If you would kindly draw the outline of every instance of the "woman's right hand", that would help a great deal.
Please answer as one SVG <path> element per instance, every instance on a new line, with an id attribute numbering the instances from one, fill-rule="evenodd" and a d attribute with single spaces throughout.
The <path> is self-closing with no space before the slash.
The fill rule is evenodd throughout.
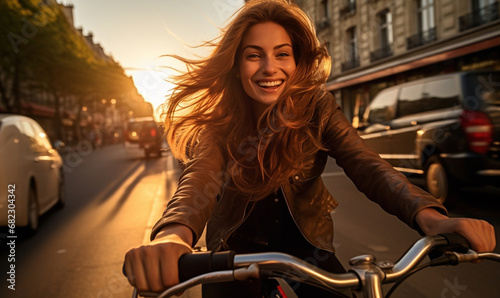
<path id="1" fill-rule="evenodd" d="M 192 252 L 191 246 L 192 240 L 192 232 L 187 226 L 175 224 L 167 226 L 157 234 L 154 240 L 147 244 L 130 249 L 125 256 L 125 272 L 130 284 L 135 287 L 141 292 L 160 292 L 179 283 L 178 274 L 178 260 L 182 255 Z"/>

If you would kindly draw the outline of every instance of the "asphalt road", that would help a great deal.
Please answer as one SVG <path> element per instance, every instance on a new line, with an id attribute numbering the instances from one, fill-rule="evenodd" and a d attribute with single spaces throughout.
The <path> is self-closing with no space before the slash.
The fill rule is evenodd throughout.
<path id="1" fill-rule="evenodd" d="M 38 233 L 27 240 L 18 239 L 15 249 L 15 291 L 7 288 L 7 260 L 8 252 L 4 237 L 0 245 L 0 297 L 131 297 L 132 289 L 121 274 L 124 253 L 131 247 L 146 241 L 152 226 L 163 210 L 168 199 L 175 189 L 179 170 L 178 165 L 167 152 L 162 157 L 145 160 L 139 152 L 135 155 L 126 154 L 120 144 L 100 149 L 65 157 L 68 200 L 66 208 L 52 211 L 42 217 Z M 359 254 L 371 253 L 376 255 L 378 259 L 395 261 L 420 236 L 394 217 L 387 214 L 357 191 L 340 169 L 330 161 L 323 176 L 326 185 L 340 203 L 333 215 L 335 227 L 335 244 L 339 258 L 346 267 L 350 258 Z M 500 263 L 484 262 L 479 264 L 468 264 L 455 267 L 431 268 L 419 273 L 408 279 L 392 297 L 500 297 L 500 285 L 497 280 L 500 275 Z M 468 199 L 458 202 L 457 208 L 450 210 L 452 216 L 473 216 L 487 219 L 497 227 L 497 238 L 500 238 L 499 208 L 500 202 L 496 193 L 487 195 L 472 190 Z M 196 288 L 182 297 L 196 298 L 200 295 Z"/>

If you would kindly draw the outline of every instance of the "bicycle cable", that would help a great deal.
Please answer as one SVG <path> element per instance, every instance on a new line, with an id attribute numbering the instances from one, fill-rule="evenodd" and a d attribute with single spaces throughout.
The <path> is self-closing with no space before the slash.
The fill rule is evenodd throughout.
<path id="1" fill-rule="evenodd" d="M 409 277 L 421 270 L 431 266 L 431 262 L 428 263 L 423 265 L 422 265 L 409 272 L 409 273 L 396 282 L 395 283 L 390 289 L 385 297 L 385 298 L 389 298 L 393 293 L 401 284 L 403 282 Z"/>

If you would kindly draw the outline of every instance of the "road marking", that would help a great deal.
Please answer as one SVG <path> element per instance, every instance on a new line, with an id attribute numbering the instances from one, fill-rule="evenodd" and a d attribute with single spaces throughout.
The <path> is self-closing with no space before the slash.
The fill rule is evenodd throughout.
<path id="1" fill-rule="evenodd" d="M 159 185 L 156 192 L 149 217 L 146 225 L 146 229 L 143 238 L 143 244 L 150 242 L 150 237 L 153 226 L 158 221 L 159 217 L 158 210 L 164 210 L 165 206 L 165 194 L 166 184 L 165 186 L 167 173 L 164 167 L 162 171 Z"/>

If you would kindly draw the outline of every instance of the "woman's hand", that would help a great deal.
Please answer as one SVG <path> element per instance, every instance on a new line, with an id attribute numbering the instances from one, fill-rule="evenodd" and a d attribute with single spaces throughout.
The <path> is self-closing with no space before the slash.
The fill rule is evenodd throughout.
<path id="1" fill-rule="evenodd" d="M 479 252 L 490 252 L 494 250 L 496 245 L 495 232 L 493 226 L 486 221 L 482 220 L 467 218 L 450 218 L 440 213 L 436 210 L 431 208 L 426 208 L 417 213 L 416 218 L 417 223 L 426 235 L 434 235 L 442 233 L 458 233 L 466 238 L 474 251 Z"/>
<path id="2" fill-rule="evenodd" d="M 178 274 L 178 259 L 183 255 L 191 252 L 192 232 L 189 228 L 183 225 L 169 225 L 159 232 L 153 241 L 149 243 L 129 250 L 125 256 L 125 272 L 129 282 L 132 286 L 136 287 L 138 291 L 160 292 L 179 283 Z"/>

